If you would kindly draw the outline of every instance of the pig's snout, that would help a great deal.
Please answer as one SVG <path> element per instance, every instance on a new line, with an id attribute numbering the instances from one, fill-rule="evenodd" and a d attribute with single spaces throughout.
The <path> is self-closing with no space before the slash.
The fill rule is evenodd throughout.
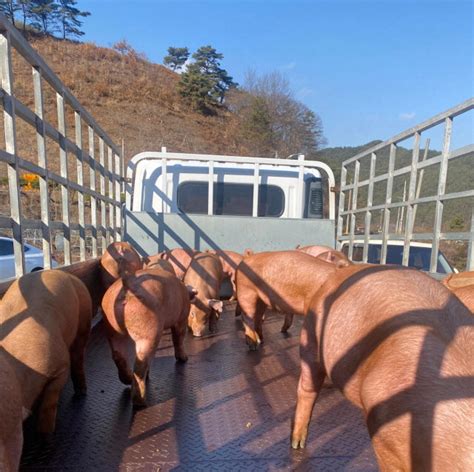
<path id="1" fill-rule="evenodd" d="M 204 335 L 204 331 L 206 330 L 192 330 L 193 336 L 196 337 L 202 337 Z"/>

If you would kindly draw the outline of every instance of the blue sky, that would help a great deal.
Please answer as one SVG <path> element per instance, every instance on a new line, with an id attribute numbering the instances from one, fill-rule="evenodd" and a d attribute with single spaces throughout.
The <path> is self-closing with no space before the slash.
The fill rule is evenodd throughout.
<path id="1" fill-rule="evenodd" d="M 375 139 L 385 139 L 467 99 L 474 95 L 473 35 L 474 21 L 474 2 L 458 0 L 313 0 L 266 0 L 211 0 L 201 1 L 171 0 L 79 0 L 77 5 L 93 14 L 84 21 L 85 39 L 107 47 L 121 39 L 125 39 L 154 62 L 161 63 L 168 46 L 186 46 L 192 51 L 203 45 L 210 44 L 224 54 L 223 65 L 237 82 L 241 82 L 249 68 L 261 73 L 277 70 L 287 75 L 296 97 L 320 115 L 329 146 L 359 145 Z M 455 138 L 456 146 L 472 142 L 473 121 L 471 113 L 462 119 Z"/>

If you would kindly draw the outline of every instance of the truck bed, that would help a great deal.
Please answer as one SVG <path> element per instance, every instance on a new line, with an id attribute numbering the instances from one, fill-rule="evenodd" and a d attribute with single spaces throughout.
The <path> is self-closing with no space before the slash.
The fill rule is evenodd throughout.
<path id="1" fill-rule="evenodd" d="M 149 407 L 135 412 L 131 408 L 129 389 L 120 383 L 106 341 L 102 324 L 98 323 L 92 332 L 87 355 L 88 396 L 75 399 L 70 381 L 63 392 L 58 413 L 56 434 L 50 443 L 40 445 L 34 433 L 34 418 L 27 421 L 21 470 L 134 471 L 203 470 L 207 471 L 222 470 L 316 470 L 320 471 L 351 470 L 378 470 L 361 412 L 344 399 L 335 388 L 325 386 L 315 407 L 307 448 L 303 451 L 292 451 L 289 445 L 291 419 L 294 411 L 299 367 L 298 342 L 302 319 L 297 318 L 287 337 L 279 332 L 283 319 L 281 315 L 270 315 L 264 323 L 265 345 L 259 352 L 249 352 L 245 344 L 241 320 L 235 317 L 230 304 L 220 320 L 218 334 L 200 339 L 187 337 L 189 360 L 185 365 L 176 365 L 170 334 L 166 334 L 162 340 L 152 367 L 148 387 Z"/>

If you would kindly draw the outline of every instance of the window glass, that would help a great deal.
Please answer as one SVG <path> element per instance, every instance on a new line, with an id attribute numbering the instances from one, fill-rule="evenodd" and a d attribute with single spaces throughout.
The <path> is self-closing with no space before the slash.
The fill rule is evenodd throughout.
<path id="1" fill-rule="evenodd" d="M 214 184 L 214 215 L 252 216 L 253 198 L 253 184 L 227 183 L 219 182 Z M 208 206 L 208 182 L 185 182 L 179 185 L 177 192 L 177 202 L 179 210 L 184 213 L 207 214 Z M 259 184 L 258 216 L 262 216 L 279 217 L 283 213 L 285 201 L 282 189 L 273 185 Z"/>
<path id="2" fill-rule="evenodd" d="M 0 240 L 0 256 L 13 255 L 13 242 L 9 240 Z"/>

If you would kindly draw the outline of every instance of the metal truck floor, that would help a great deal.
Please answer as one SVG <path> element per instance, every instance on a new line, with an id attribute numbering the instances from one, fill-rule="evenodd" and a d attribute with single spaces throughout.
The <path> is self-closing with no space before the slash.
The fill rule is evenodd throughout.
<path id="1" fill-rule="evenodd" d="M 188 362 L 184 365 L 176 364 L 170 335 L 166 334 L 161 342 L 152 367 L 148 387 L 149 406 L 145 409 L 134 412 L 131 405 L 129 388 L 120 384 L 100 322 L 93 330 L 87 352 L 88 395 L 83 398 L 74 398 L 70 381 L 63 392 L 58 413 L 56 433 L 47 445 L 38 443 L 33 430 L 33 418 L 25 424 L 25 442 L 21 470 L 128 471 L 235 471 L 311 470 L 326 471 L 353 470 L 378 470 L 361 412 L 344 399 L 335 388 L 324 387 L 315 407 L 306 450 L 292 451 L 289 445 L 291 419 L 294 411 L 299 367 L 299 335 L 301 320 L 296 317 L 290 335 L 286 336 L 279 332 L 284 317 L 270 314 L 264 324 L 265 345 L 259 352 L 249 352 L 246 346 L 240 318 L 235 318 L 232 311 L 225 311 L 220 320 L 218 334 L 200 339 L 187 337 Z"/>

